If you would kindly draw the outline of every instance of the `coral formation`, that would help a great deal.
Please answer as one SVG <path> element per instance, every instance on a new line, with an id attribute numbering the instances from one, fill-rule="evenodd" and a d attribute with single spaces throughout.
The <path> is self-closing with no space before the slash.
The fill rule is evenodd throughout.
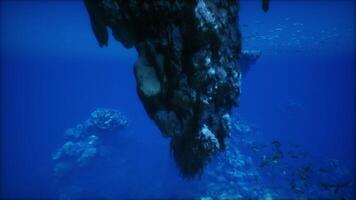
<path id="1" fill-rule="evenodd" d="M 202 144 L 200 144 L 204 150 L 204 152 L 207 152 L 208 154 L 212 154 L 219 150 L 220 146 L 218 141 L 214 134 L 212 133 L 206 125 L 204 125 L 200 131 L 197 137 L 198 141 Z"/>
<path id="2" fill-rule="evenodd" d="M 98 129 L 106 131 L 112 131 L 120 127 L 125 127 L 128 125 L 128 121 L 126 117 L 124 116 L 119 112 L 115 110 L 107 109 L 100 108 L 91 113 L 90 119 L 87 122 L 87 126 L 92 126 Z"/>
<path id="3" fill-rule="evenodd" d="M 234 134 L 230 137 L 225 151 L 218 155 L 211 164 L 207 167 L 206 172 L 203 177 L 203 191 L 200 199 L 348 199 L 352 199 L 354 190 L 351 173 L 345 166 L 341 166 L 336 160 L 331 160 L 323 158 L 318 158 L 307 154 L 301 145 L 284 145 L 276 139 L 268 144 L 257 134 L 263 134 L 258 130 L 237 115 L 232 121 Z"/>
<path id="4" fill-rule="evenodd" d="M 94 33 L 101 47 L 108 43 L 108 29 L 110 28 L 115 39 L 119 41 L 127 48 L 135 47 L 138 52 L 139 57 L 135 65 L 135 72 L 138 93 L 150 118 L 154 120 L 164 136 L 172 138 L 171 144 L 173 154 L 183 175 L 189 177 L 199 174 L 203 169 L 204 165 L 218 149 L 224 150 L 224 139 L 230 134 L 228 117 L 233 107 L 238 105 L 240 92 L 240 76 L 238 58 L 241 47 L 241 36 L 237 26 L 238 18 L 238 1 L 206 0 L 184 1 L 171 1 L 115 0 L 101 0 L 95 1 L 85 0 Z M 200 137 L 202 132 L 209 133 L 209 138 Z M 210 147 L 210 142 L 214 145 Z"/>
<path id="5" fill-rule="evenodd" d="M 98 154 L 99 149 L 101 148 L 102 142 L 106 135 L 102 134 L 108 132 L 112 133 L 116 130 L 121 127 L 122 128 L 128 126 L 128 121 L 126 117 L 118 111 L 109 109 L 100 108 L 91 113 L 90 118 L 82 123 L 79 124 L 73 128 L 69 128 L 65 133 L 65 137 L 66 141 L 61 148 L 58 149 L 52 156 L 52 160 L 56 162 L 54 169 L 54 174 L 58 177 L 63 177 L 71 171 L 79 167 L 84 167 L 95 158 Z"/>

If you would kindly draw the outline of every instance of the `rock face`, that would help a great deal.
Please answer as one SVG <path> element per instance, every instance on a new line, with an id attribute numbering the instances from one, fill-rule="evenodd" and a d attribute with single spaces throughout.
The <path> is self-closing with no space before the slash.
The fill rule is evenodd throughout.
<path id="1" fill-rule="evenodd" d="M 139 57 L 134 67 L 138 93 L 150 118 L 154 121 L 164 136 L 171 138 L 171 147 L 172 153 L 181 172 L 186 177 L 193 177 L 201 173 L 207 161 L 219 150 L 223 150 L 225 146 L 224 139 L 229 136 L 231 127 L 230 122 L 231 109 L 239 104 L 240 86 L 240 68 L 237 60 L 241 50 L 241 36 L 237 25 L 238 19 L 238 0 L 227 1 L 223 0 L 194 0 L 190 1 L 166 0 L 149 1 L 141 0 L 84 0 L 85 4 L 88 11 L 95 36 L 100 46 L 105 46 L 108 42 L 108 32 L 110 28 L 114 37 L 128 48 L 136 47 Z"/>

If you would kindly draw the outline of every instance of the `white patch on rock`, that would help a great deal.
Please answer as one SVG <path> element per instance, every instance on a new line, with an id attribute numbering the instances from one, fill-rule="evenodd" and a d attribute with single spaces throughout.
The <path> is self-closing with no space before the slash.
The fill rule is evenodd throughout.
<path id="1" fill-rule="evenodd" d="M 209 65 L 211 62 L 211 61 L 210 57 L 206 57 L 205 60 L 205 65 Z"/>
<path id="2" fill-rule="evenodd" d="M 208 74 L 211 76 L 215 75 L 215 69 L 211 67 L 210 69 L 209 67 Z"/>
<path id="3" fill-rule="evenodd" d="M 216 32 L 219 28 L 219 24 L 217 24 L 216 17 L 215 19 L 214 13 L 211 12 L 206 4 L 204 0 L 199 0 L 195 9 L 195 16 L 198 21 L 198 27 L 203 29 L 203 31 L 207 30 L 208 27 L 215 30 Z"/>
<path id="4" fill-rule="evenodd" d="M 152 96 L 156 95 L 160 92 L 161 88 L 161 86 L 154 68 L 151 66 L 145 65 L 139 60 L 138 60 L 135 65 L 135 71 L 140 91 L 142 91 L 143 92 L 145 96 Z"/>
<path id="5" fill-rule="evenodd" d="M 227 113 L 223 115 L 222 118 L 222 125 L 226 132 L 230 133 L 232 128 L 231 122 L 231 118 L 229 114 Z"/>
<path id="6" fill-rule="evenodd" d="M 205 124 L 204 124 L 199 133 L 199 140 L 201 141 L 204 148 L 206 150 L 209 152 L 216 152 L 220 147 L 219 143 L 216 137 Z"/>

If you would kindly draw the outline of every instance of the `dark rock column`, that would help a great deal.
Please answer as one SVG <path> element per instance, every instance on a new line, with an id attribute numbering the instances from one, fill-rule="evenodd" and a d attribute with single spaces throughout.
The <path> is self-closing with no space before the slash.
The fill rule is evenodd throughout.
<path id="1" fill-rule="evenodd" d="M 154 120 L 164 136 L 171 138 L 171 150 L 183 176 L 192 177 L 201 173 L 206 162 L 218 151 L 224 149 L 224 139 L 231 133 L 230 117 L 232 106 L 237 106 L 240 93 L 240 73 L 237 59 L 241 49 L 241 36 L 237 25 L 238 19 L 238 0 L 232 0 L 157 0 L 153 1 L 141 0 L 85 0 L 85 4 L 89 13 L 93 30 L 100 46 L 108 45 L 108 29 L 112 30 L 113 36 L 127 48 L 135 47 L 138 52 L 139 57 L 134 67 L 134 71 L 137 83 L 137 91 L 150 118 Z"/>

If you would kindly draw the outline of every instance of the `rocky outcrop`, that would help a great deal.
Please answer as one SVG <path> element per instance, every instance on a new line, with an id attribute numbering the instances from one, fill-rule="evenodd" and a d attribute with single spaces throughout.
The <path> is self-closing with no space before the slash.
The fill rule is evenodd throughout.
<path id="1" fill-rule="evenodd" d="M 240 71 L 244 77 L 250 69 L 250 66 L 256 63 L 256 62 L 261 56 L 261 51 L 257 50 L 242 50 L 240 54 L 239 59 Z"/>
<path id="2" fill-rule="evenodd" d="M 192 177 L 199 174 L 208 160 L 218 151 L 224 149 L 225 145 L 224 140 L 230 133 L 230 119 L 231 109 L 239 104 L 240 86 L 240 72 L 238 58 L 241 48 L 241 36 L 237 25 L 239 4 L 237 0 L 230 1 L 220 0 L 197 0 L 189 1 L 167 0 L 148 1 L 140 0 L 85 0 L 94 33 L 100 46 L 105 46 L 108 42 L 108 32 L 110 28 L 115 39 L 121 42 L 127 48 L 136 48 L 139 57 L 134 67 L 138 93 L 150 118 L 154 121 L 165 137 L 171 138 L 171 150 L 181 172 L 185 177 Z"/>
<path id="3" fill-rule="evenodd" d="M 90 118 L 72 128 L 67 129 L 65 133 L 65 143 L 52 155 L 52 159 L 55 163 L 54 170 L 54 175 L 61 179 L 75 170 L 80 170 L 85 167 L 100 155 L 105 155 L 100 151 L 107 141 L 113 139 L 109 136 L 115 135 L 116 131 L 124 128 L 128 126 L 128 119 L 120 112 L 116 110 L 100 108 L 91 113 Z"/>

